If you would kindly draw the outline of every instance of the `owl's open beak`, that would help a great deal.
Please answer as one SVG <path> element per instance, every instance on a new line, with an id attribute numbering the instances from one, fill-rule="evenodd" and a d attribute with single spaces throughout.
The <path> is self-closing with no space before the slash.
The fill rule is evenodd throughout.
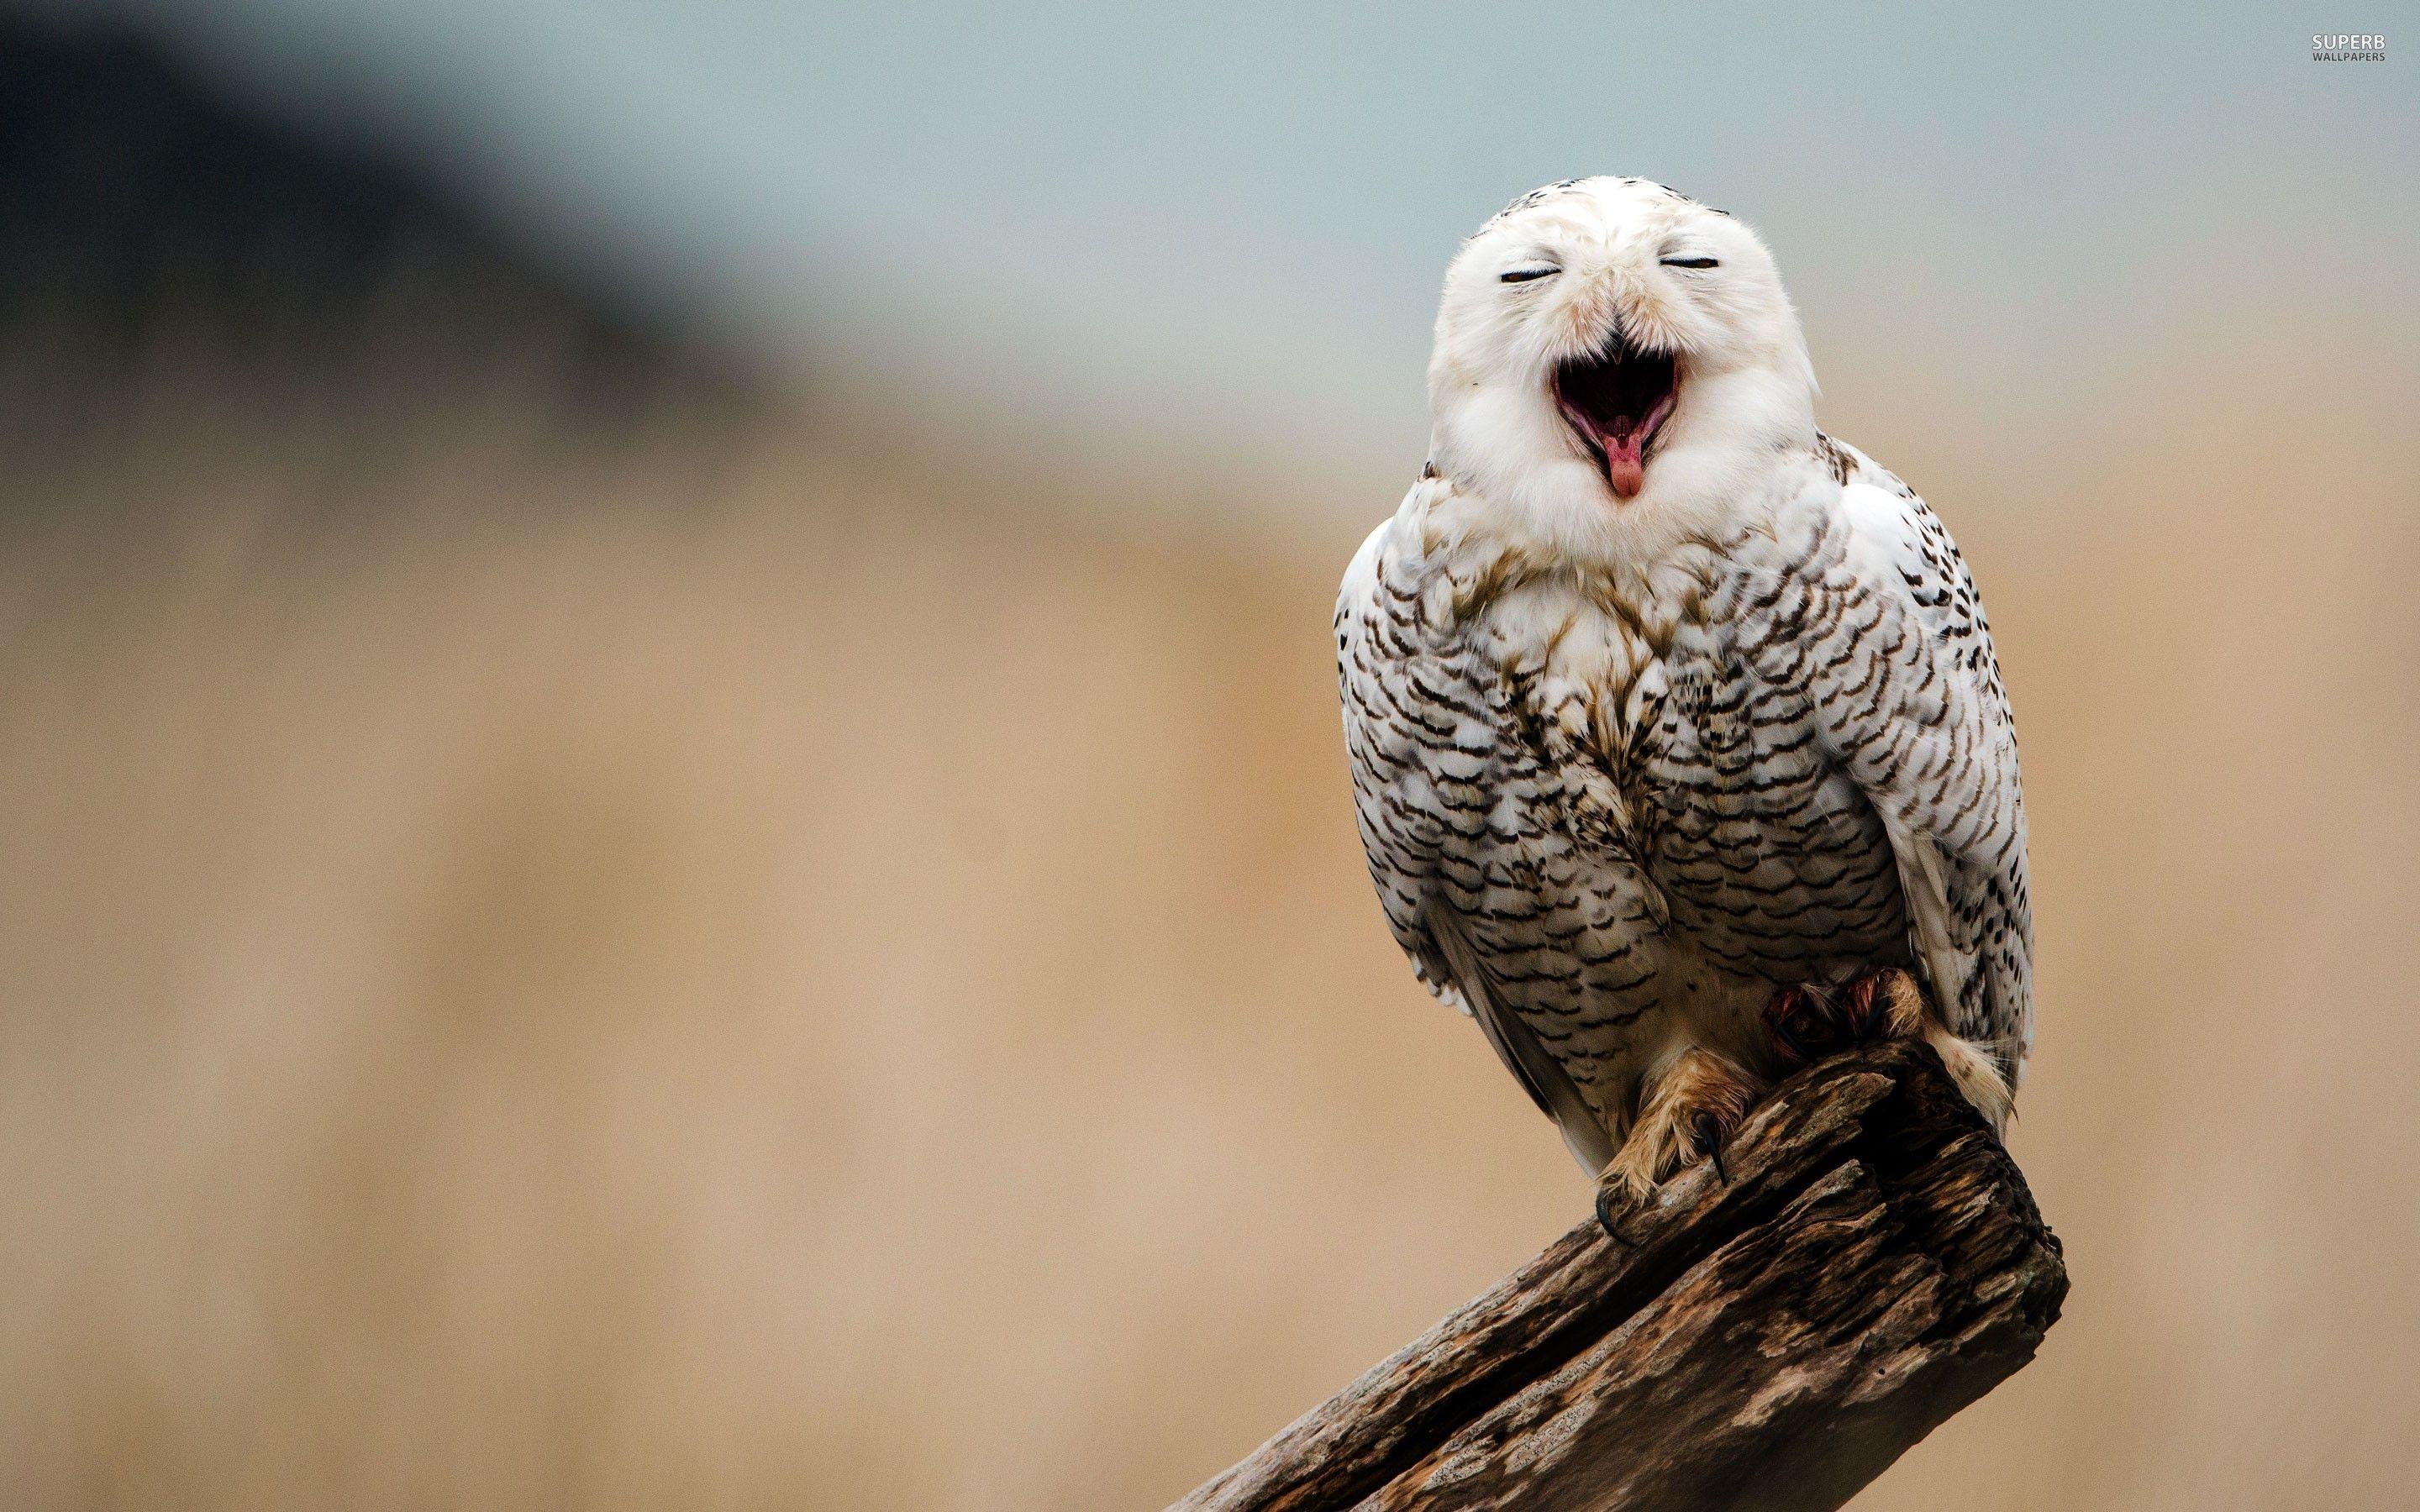
<path id="1" fill-rule="evenodd" d="M 1554 387 L 1559 409 L 1584 448 L 1593 456 L 1616 498 L 1625 501 L 1643 488 L 1648 449 L 1675 406 L 1678 379 L 1677 368 L 1671 356 L 1640 350 L 1617 332 L 1602 351 L 1560 364 L 1555 373 Z"/>

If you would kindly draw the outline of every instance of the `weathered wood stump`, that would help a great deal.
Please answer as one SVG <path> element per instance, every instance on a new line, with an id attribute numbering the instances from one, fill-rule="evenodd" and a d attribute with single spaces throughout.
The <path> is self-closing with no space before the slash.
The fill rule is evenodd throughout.
<path id="1" fill-rule="evenodd" d="M 1726 1148 L 1727 1181 L 1703 1165 L 1682 1174 L 1626 1227 L 1636 1243 L 1611 1242 L 1591 1220 L 1176 1505 L 1184 1512 L 1340 1509 L 1773 1509 L 1800 1512 L 1837 1508 L 1931 1430 L 2029 1361 L 2069 1288 L 2058 1242 L 2042 1222 L 2021 1173 L 1927 1048 L 1898 1041 L 1817 1064 L 1782 1084 Z"/>

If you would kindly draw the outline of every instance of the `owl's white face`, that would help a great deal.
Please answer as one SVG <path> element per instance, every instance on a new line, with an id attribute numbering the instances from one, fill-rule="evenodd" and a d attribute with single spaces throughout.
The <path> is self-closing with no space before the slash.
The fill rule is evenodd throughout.
<path id="1" fill-rule="evenodd" d="M 1437 466 L 1565 536 L 1574 523 L 1544 517 L 1572 512 L 1678 513 L 1703 520 L 1718 498 L 1791 441 L 1812 441 L 1814 382 L 1798 321 L 1765 247 L 1745 224 L 1646 180 L 1596 177 L 1535 193 L 1499 215 L 1465 244 L 1447 273 L 1429 374 Z"/>

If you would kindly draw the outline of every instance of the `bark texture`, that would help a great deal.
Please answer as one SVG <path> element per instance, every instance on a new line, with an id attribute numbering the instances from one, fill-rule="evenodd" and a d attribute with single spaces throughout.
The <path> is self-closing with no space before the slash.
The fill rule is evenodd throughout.
<path id="1" fill-rule="evenodd" d="M 1614 1242 L 1591 1220 L 1178 1504 L 1179 1512 L 1309 1512 L 1312 1509 L 1754 1509 L 1807 1512 L 1838 1507 L 1932 1428 L 2025 1364 L 2056 1317 L 2068 1286 L 2060 1250 L 2009 1157 L 1922 1045 L 1896 1041 L 1818 1064 L 1781 1085 L 1725 1149 L 1726 1180 L 1704 1165 L 1681 1174 L 1623 1225 L 1632 1243 Z"/>

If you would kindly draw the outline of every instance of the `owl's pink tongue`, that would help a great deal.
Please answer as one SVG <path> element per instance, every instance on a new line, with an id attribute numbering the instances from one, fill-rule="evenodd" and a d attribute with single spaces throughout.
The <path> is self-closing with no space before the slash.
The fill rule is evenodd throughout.
<path id="1" fill-rule="evenodd" d="M 1627 501 L 1642 490 L 1644 479 L 1644 449 L 1671 412 L 1674 398 L 1668 392 L 1656 397 L 1643 418 L 1619 414 L 1605 422 L 1583 409 L 1566 404 L 1566 413 L 1602 453 L 1606 482 L 1618 499 Z"/>
<path id="2" fill-rule="evenodd" d="M 1617 497 L 1625 501 L 1634 497 L 1642 489 L 1644 472 L 1643 451 L 1649 432 L 1644 424 L 1637 424 L 1627 430 L 1621 427 L 1634 424 L 1625 418 L 1615 422 L 1616 428 L 1609 434 L 1600 434 L 1598 440 L 1604 451 L 1607 481 Z"/>

